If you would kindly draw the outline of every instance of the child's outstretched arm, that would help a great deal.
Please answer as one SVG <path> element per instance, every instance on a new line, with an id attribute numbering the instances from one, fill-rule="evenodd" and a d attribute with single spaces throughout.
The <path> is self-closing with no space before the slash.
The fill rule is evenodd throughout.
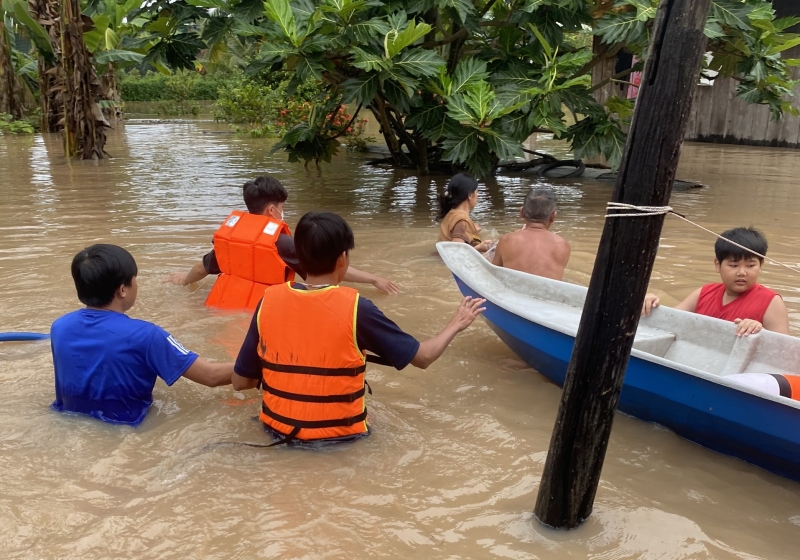
<path id="1" fill-rule="evenodd" d="M 165 278 L 165 282 L 185 286 L 203 279 L 209 274 L 205 269 L 204 264 L 201 260 L 193 266 L 188 273 L 173 272 Z"/>
<path id="2" fill-rule="evenodd" d="M 453 317 L 443 330 L 437 335 L 421 343 L 416 354 L 410 363 L 421 369 L 425 369 L 439 358 L 458 333 L 466 329 L 486 309 L 481 306 L 485 303 L 486 299 L 467 296 L 462 299 L 460 305 Z"/>
<path id="3" fill-rule="evenodd" d="M 399 288 L 394 282 L 382 277 L 359 270 L 351 266 L 349 266 L 343 279 L 344 281 L 358 283 L 368 283 L 385 292 L 391 294 L 396 294 L 400 292 Z"/>
<path id="4" fill-rule="evenodd" d="M 675 309 L 692 312 L 695 312 L 699 298 L 701 288 L 698 288 L 677 305 L 673 308 Z M 660 299 L 654 293 L 648 293 L 645 297 L 641 315 L 645 317 L 649 316 L 653 310 L 660 305 Z"/>

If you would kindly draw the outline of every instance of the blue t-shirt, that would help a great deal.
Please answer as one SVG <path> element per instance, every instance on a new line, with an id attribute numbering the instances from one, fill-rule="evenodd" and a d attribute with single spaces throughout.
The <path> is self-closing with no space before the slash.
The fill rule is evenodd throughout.
<path id="1" fill-rule="evenodd" d="M 387 317 L 367 298 L 359 297 L 356 321 L 356 341 L 360 351 L 369 351 L 381 357 L 398 370 L 405 368 L 416 355 L 420 344 L 414 337 L 406 333 Z M 234 369 L 235 373 L 243 377 L 254 379 L 262 379 L 262 368 L 257 349 L 259 343 L 258 322 L 258 311 L 261 305 L 260 301 L 252 318 L 251 324 L 236 361 Z M 292 286 L 297 289 L 306 289 L 300 283 Z"/>
<path id="2" fill-rule="evenodd" d="M 51 328 L 51 344 L 54 362 L 56 399 L 51 405 L 54 410 L 87 414 L 102 421 L 136 426 L 142 422 L 152 402 L 152 391 L 158 376 L 171 386 L 194 362 L 199 355 L 186 349 L 163 329 L 151 323 L 131 318 L 124 314 L 106 310 L 82 309 L 63 316 L 55 321 Z"/>

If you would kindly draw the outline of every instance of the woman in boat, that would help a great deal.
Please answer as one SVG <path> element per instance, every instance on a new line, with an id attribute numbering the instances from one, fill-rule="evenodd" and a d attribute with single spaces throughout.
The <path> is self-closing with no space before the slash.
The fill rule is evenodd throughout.
<path id="1" fill-rule="evenodd" d="M 444 194 L 439 196 L 440 212 L 439 216 L 440 224 L 440 229 L 438 241 L 451 241 L 468 243 L 481 252 L 485 252 L 493 246 L 494 242 L 481 240 L 479 235 L 481 227 L 470 219 L 469 213 L 476 206 L 478 197 L 478 182 L 468 174 L 458 173 L 449 181 Z"/>

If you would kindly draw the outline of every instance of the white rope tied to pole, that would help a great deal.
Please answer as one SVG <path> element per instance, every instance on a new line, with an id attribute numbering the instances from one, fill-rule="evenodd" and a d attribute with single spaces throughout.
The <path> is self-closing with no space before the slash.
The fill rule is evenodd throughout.
<path id="1" fill-rule="evenodd" d="M 629 217 L 652 216 L 670 213 L 674 210 L 669 206 L 639 206 L 628 204 L 613 202 L 607 202 L 607 211 L 618 210 L 633 210 L 633 213 L 615 214 L 606 214 L 605 218 L 622 217 Z"/>
<path id="2" fill-rule="evenodd" d="M 669 206 L 638 206 L 629 204 L 613 202 L 607 202 L 607 212 L 618 210 L 632 210 L 632 213 L 606 214 L 605 218 L 652 216 L 670 214 L 710 234 L 771 263 L 781 266 L 795 273 L 800 274 L 800 270 L 770 258 L 720 235 L 688 219 L 684 216 L 676 212 Z"/>

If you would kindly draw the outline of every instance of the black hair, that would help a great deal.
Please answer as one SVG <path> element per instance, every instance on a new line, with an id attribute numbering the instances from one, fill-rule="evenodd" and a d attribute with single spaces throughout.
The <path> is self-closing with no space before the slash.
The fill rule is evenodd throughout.
<path id="1" fill-rule="evenodd" d="M 121 285 L 130 286 L 138 271 L 136 263 L 131 254 L 123 248 L 115 245 L 105 244 L 96 244 L 82 250 L 74 257 L 71 267 L 71 271 L 79 300 L 87 306 L 96 307 L 105 307 L 113 301 L 115 292 Z"/>
<path id="2" fill-rule="evenodd" d="M 438 218 L 441 219 L 445 217 L 448 212 L 462 203 L 478 188 L 478 182 L 471 176 L 465 173 L 459 173 L 451 178 L 447 185 L 443 194 L 439 196 L 440 212 Z"/>
<path id="3" fill-rule="evenodd" d="M 552 215 L 557 209 L 556 199 L 552 190 L 545 188 L 535 188 L 530 191 L 526 197 L 523 207 L 523 212 L 526 220 L 535 223 L 542 223 L 546 224 Z"/>
<path id="4" fill-rule="evenodd" d="M 751 227 L 747 228 L 739 227 L 722 232 L 721 236 L 762 255 L 766 255 L 768 248 L 768 244 L 764 235 L 759 231 Z M 721 262 L 726 259 L 737 261 L 743 258 L 756 257 L 763 265 L 763 258 L 757 256 L 752 253 L 722 239 L 718 239 L 715 244 L 715 254 L 717 261 Z"/>
<path id="5" fill-rule="evenodd" d="M 345 220 L 336 214 L 328 212 L 309 212 L 300 219 L 295 230 L 295 245 L 299 261 L 308 274 L 319 275 L 330 273 L 335 270 L 337 260 L 340 255 L 353 249 L 355 245 L 353 232 Z"/>
<path id="6" fill-rule="evenodd" d="M 277 179 L 266 175 L 247 182 L 243 186 L 243 197 L 248 210 L 252 214 L 262 214 L 269 204 L 275 205 L 287 201 L 288 195 L 284 187 Z"/>

